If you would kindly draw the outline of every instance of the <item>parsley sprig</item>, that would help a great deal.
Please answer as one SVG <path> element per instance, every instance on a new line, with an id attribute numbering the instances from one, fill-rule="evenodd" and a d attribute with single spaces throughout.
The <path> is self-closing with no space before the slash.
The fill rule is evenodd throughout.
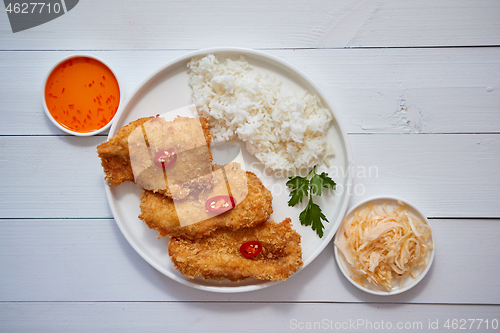
<path id="1" fill-rule="evenodd" d="M 290 193 L 290 199 L 287 204 L 292 207 L 303 201 L 304 197 L 310 196 L 306 208 L 300 213 L 299 218 L 302 225 L 308 226 L 312 226 L 312 228 L 318 235 L 321 239 L 323 236 L 323 232 L 324 226 L 321 220 L 329 222 L 324 214 L 323 214 L 319 205 L 313 202 L 313 195 L 321 196 L 324 189 L 334 190 L 337 184 L 324 172 L 318 175 L 315 170 L 316 166 L 304 177 L 296 176 L 290 177 L 286 184 L 286 186 L 292 190 Z M 309 179 L 312 173 L 312 177 Z"/>

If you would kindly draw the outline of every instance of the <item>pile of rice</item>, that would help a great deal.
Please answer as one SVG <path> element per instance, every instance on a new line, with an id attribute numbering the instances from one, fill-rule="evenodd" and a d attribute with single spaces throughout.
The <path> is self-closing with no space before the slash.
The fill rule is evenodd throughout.
<path id="1" fill-rule="evenodd" d="M 328 164 L 327 158 L 333 155 L 333 146 L 326 141 L 326 132 L 333 118 L 331 112 L 322 105 L 318 97 L 305 92 L 303 96 L 299 96 L 275 78 L 256 72 L 242 56 L 237 60 L 226 59 L 224 63 L 220 63 L 216 55 L 211 54 L 204 57 L 194 58 L 188 63 L 189 71 L 189 83 L 193 90 L 192 102 L 196 105 L 200 116 L 208 118 L 215 143 L 238 138 L 246 143 L 247 150 L 269 169 L 294 171 L 300 168 L 310 168 L 323 162 Z"/>

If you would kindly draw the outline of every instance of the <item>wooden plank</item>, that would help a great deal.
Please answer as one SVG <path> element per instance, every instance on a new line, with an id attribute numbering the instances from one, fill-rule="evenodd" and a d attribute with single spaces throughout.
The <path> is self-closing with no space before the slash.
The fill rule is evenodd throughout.
<path id="1" fill-rule="evenodd" d="M 82 217 L 91 218 L 111 216 L 104 189 L 104 176 L 96 150 L 97 145 L 105 141 L 106 137 L 98 136 L 94 137 L 54 136 L 44 137 L 31 136 L 27 137 L 0 137 L 0 150 L 4 155 L 0 162 L 1 175 L 0 182 L 2 184 L 0 210 L 3 217 L 31 217 L 36 216 L 41 218 L 54 217 L 61 218 Z"/>
<path id="2" fill-rule="evenodd" d="M 292 330 L 332 330 L 345 332 L 404 331 L 430 332 L 451 330 L 455 327 L 475 331 L 497 331 L 499 306 L 468 305 L 468 306 L 392 304 L 297 304 L 199 303 L 55 303 L 0 303 L 0 330 L 8 332 L 59 332 L 63 331 L 80 332 L 98 331 L 126 333 L 140 330 L 170 332 L 200 332 L 213 331 L 208 328 L 217 327 L 217 332 L 283 332 Z"/>
<path id="3" fill-rule="evenodd" d="M 249 2 L 223 0 L 213 3 L 197 0 L 179 2 L 169 1 L 157 1 L 145 3 L 129 0 L 121 1 L 119 6 L 112 2 L 92 1 L 81 2 L 71 11 L 57 19 L 31 29 L 13 34 L 5 14 L 0 21 L 1 41 L 0 50 L 71 50 L 150 49 L 188 49 L 210 47 L 215 45 L 242 46 L 257 48 L 333 48 L 377 46 L 386 47 L 487 45 L 500 45 L 500 4 L 494 0 L 444 0 L 437 2 L 430 2 L 391 0 L 353 0 L 337 2 L 326 0 L 307 2 L 297 0 L 270 3 L 262 0 Z"/>
<path id="4" fill-rule="evenodd" d="M 500 48 L 473 48 L 469 49 L 436 49 L 328 50 L 323 53 L 313 50 L 294 53 L 289 59 L 304 71 L 319 85 L 331 102 L 341 121 L 349 133 L 462 133 L 497 132 L 500 127 L 500 88 L 500 58 Z"/>
<path id="5" fill-rule="evenodd" d="M 433 4 L 416 1 L 403 1 L 391 0 L 389 1 L 360 1 L 337 22 L 325 25 L 325 33 L 317 46 L 342 45 L 349 47 L 389 47 L 479 45 L 498 45 L 499 30 L 500 4 L 494 1 L 481 1 L 471 2 L 467 0 L 434 2 Z"/>
<path id="6" fill-rule="evenodd" d="M 500 160 L 500 2 L 493 0 L 446 0 L 430 3 L 401 0 L 365 0 L 331 1 L 243 2 L 223 0 L 215 4 L 196 0 L 184 2 L 156 1 L 145 3 L 123 0 L 118 8 L 114 3 L 88 0 L 57 20 L 20 33 L 11 33 L 6 14 L 0 20 L 0 100 L 0 171 L 0 332 L 99 331 L 184 331 L 283 331 L 312 328 L 331 329 L 338 323 L 343 331 L 404 330 L 396 323 L 408 323 L 417 331 L 445 331 L 467 319 L 465 329 L 481 331 L 498 330 L 476 319 L 499 320 L 498 243 L 500 232 L 499 184 L 497 171 Z M 414 290 L 390 298 L 367 295 L 348 283 L 337 268 L 331 244 L 312 264 L 285 282 L 257 292 L 231 295 L 202 292 L 176 283 L 153 269 L 129 246 L 112 219 L 103 190 L 102 172 L 94 148 L 106 137 L 80 138 L 64 136 L 46 119 L 41 106 L 42 82 L 47 70 L 62 56 L 85 50 L 106 60 L 122 80 L 124 94 L 129 94 L 148 75 L 168 61 L 191 50 L 221 45 L 240 46 L 262 49 L 296 65 L 324 90 L 350 135 L 353 153 L 354 192 L 350 205 L 373 195 L 396 195 L 415 203 L 427 216 L 452 218 L 431 220 L 437 243 L 436 261 L 428 276 Z M 462 217 L 488 217 L 492 219 L 466 219 Z"/>
<path id="7" fill-rule="evenodd" d="M 500 220 L 431 220 L 436 246 L 435 261 L 428 274 L 420 283 L 408 292 L 390 297 L 370 295 L 358 289 L 348 282 L 339 270 L 334 258 L 333 245 L 329 245 L 310 265 L 286 281 L 259 291 L 235 294 L 223 294 L 200 291 L 180 284 L 159 273 L 138 255 L 126 241 L 113 220 L 15 220 L 0 220 L 0 298 L 0 302 L 36 302 L 40 301 L 77 302 L 181 301 L 306 302 L 357 302 L 393 303 L 500 304 L 500 283 L 496 274 L 486 273 L 498 259 L 498 240 L 500 236 Z"/>
<path id="8" fill-rule="evenodd" d="M 294 50 L 272 50 L 267 52 L 293 64 L 316 83 L 330 101 L 340 121 L 349 133 L 468 133 L 497 132 L 500 127 L 500 47 L 494 48 L 426 49 L 396 49 Z M 62 133 L 47 118 L 42 107 L 43 81 L 50 68 L 61 58 L 79 52 L 0 52 L 0 69 L 4 79 L 0 83 L 1 113 L 0 135 L 42 135 Z M 111 52 L 95 51 L 90 53 L 105 60 L 116 73 L 122 85 L 122 92 L 128 97 L 147 76 L 173 59 L 189 51 L 115 51 Z"/>
<path id="9" fill-rule="evenodd" d="M 3 118 L 0 124 L 0 135 L 58 135 L 65 134 L 49 121 L 43 109 L 43 101 L 44 81 L 50 70 L 55 64 L 65 57 L 76 54 L 88 54 L 96 56 L 102 59 L 113 69 L 119 81 L 122 95 L 126 98 L 151 73 L 169 61 L 187 52 L 185 51 L 154 52 L 148 56 L 148 52 L 133 51 L 123 52 L 108 52 L 94 51 L 90 52 L 74 51 L 67 51 L 63 52 L 0 52 L 0 70 L 4 76 L 0 84 L 1 89 L 0 96 L 4 102 L 0 107 L 0 113 Z"/>
<path id="10" fill-rule="evenodd" d="M 500 200 L 500 179 L 491 173 L 500 163 L 500 136 L 491 134 L 440 135 L 436 134 L 370 134 L 366 135 L 349 135 L 353 156 L 353 164 L 350 170 L 332 169 L 332 176 L 348 171 L 353 173 L 353 187 L 347 190 L 352 194 L 351 205 L 367 197 L 387 195 L 398 196 L 413 203 L 429 217 L 500 217 L 500 208 L 497 204 Z M 105 141 L 106 137 L 41 136 L 22 137 L 0 137 L 0 153 L 3 157 L 0 161 L 0 182 L 2 186 L 0 190 L 0 218 L 102 218 L 111 216 L 104 190 L 103 172 L 95 150 L 98 144 Z"/>
<path id="11" fill-rule="evenodd" d="M 494 171 L 500 163 L 500 135 L 454 135 L 402 134 L 386 135 L 368 134 L 366 135 L 349 135 L 352 146 L 353 158 L 353 173 L 354 181 L 350 206 L 362 200 L 378 196 L 395 196 L 413 203 L 429 217 L 500 217 L 500 209 L 497 204 L 500 200 L 498 189 L 500 185 L 500 179 Z"/>

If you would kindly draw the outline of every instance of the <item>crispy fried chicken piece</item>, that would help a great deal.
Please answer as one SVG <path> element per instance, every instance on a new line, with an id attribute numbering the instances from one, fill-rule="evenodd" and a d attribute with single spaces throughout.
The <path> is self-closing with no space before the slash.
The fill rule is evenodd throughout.
<path id="1" fill-rule="evenodd" d="M 288 217 L 282 223 L 268 222 L 253 228 L 247 228 L 234 231 L 218 230 L 211 236 L 205 237 L 194 241 L 174 238 L 170 240 L 168 248 L 169 255 L 176 269 L 183 275 L 190 278 L 202 276 L 206 279 L 240 281 L 250 278 L 266 280 L 286 280 L 303 265 L 302 258 L 302 251 L 300 243 L 301 237 L 291 226 L 291 221 Z M 262 251 L 257 256 L 250 258 L 244 257 L 240 251 L 241 245 L 249 241 L 259 241 L 262 245 Z"/>
<path id="2" fill-rule="evenodd" d="M 97 146 L 98 155 L 101 159 L 101 164 L 105 173 L 105 179 L 113 186 L 117 186 L 126 181 L 134 182 L 134 175 L 130 161 L 128 141 L 128 137 L 132 131 L 146 122 L 154 118 L 153 116 L 138 119 L 121 128 L 117 133 L 117 134 L 107 141 Z"/>
<path id="3" fill-rule="evenodd" d="M 112 139 L 96 147 L 107 179 L 111 185 L 117 186 L 124 181 L 132 181 L 142 188 L 156 192 L 178 199 L 186 198 L 191 192 L 209 189 L 213 186 L 210 145 L 211 137 L 207 120 L 203 118 L 194 118 L 178 117 L 168 123 L 164 118 L 156 116 L 139 119 L 121 128 Z M 157 166 L 154 162 L 154 158 L 157 153 L 170 148 L 177 154 L 177 159 L 171 166 L 164 168 Z"/>
<path id="4" fill-rule="evenodd" d="M 197 196 L 191 195 L 183 200 L 174 200 L 150 191 L 145 191 L 141 196 L 141 213 L 139 217 L 151 228 L 159 232 L 158 238 L 166 236 L 193 239 L 199 238 L 208 235 L 221 228 L 235 230 L 241 228 L 247 228 L 256 226 L 267 221 L 272 213 L 272 196 L 270 191 L 266 189 L 258 177 L 253 173 L 244 171 L 238 163 L 231 163 L 214 172 L 215 185 L 213 189 L 202 192 Z M 236 206 L 228 211 L 216 215 L 207 211 L 205 205 L 207 200 L 222 195 L 230 195 L 236 200 Z"/>

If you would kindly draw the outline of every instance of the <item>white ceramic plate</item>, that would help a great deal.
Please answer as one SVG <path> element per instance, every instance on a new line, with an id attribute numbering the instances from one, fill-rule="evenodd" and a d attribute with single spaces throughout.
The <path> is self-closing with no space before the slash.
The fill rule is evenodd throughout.
<path id="1" fill-rule="evenodd" d="M 312 262 L 331 240 L 341 222 L 347 207 L 351 176 L 348 168 L 351 160 L 346 134 L 339 123 L 332 106 L 314 83 L 298 70 L 279 58 L 253 50 L 237 48 L 219 48 L 202 50 L 185 55 L 170 62 L 147 78 L 121 107 L 110 130 L 109 137 L 114 136 L 119 128 L 141 117 L 165 113 L 190 104 L 192 90 L 188 83 L 187 64 L 192 57 L 213 53 L 218 55 L 220 61 L 228 57 L 235 58 L 245 54 L 247 60 L 256 70 L 275 76 L 297 92 L 307 91 L 320 97 L 326 107 L 332 110 L 334 117 L 328 136 L 335 148 L 335 157 L 331 159 L 331 167 L 327 170 L 337 184 L 337 189 L 334 194 L 320 197 L 317 202 L 331 223 L 326 224 L 323 238 L 319 238 L 311 228 L 300 225 L 298 217 L 304 207 L 287 207 L 289 192 L 285 186 L 287 178 L 277 178 L 265 173 L 263 168 L 255 158 L 242 149 L 246 169 L 255 173 L 272 193 L 274 213 L 270 218 L 279 222 L 288 217 L 292 218 L 294 228 L 302 235 L 303 262 L 305 267 Z M 115 219 L 120 229 L 130 244 L 148 263 L 167 276 L 185 285 L 208 291 L 221 292 L 240 292 L 261 289 L 276 283 L 251 279 L 239 283 L 211 281 L 200 278 L 188 279 L 175 270 L 167 252 L 168 238 L 158 239 L 156 231 L 148 229 L 145 223 L 138 219 L 141 190 L 133 183 L 124 183 L 117 187 L 105 185 L 108 199 Z"/>
<path id="2" fill-rule="evenodd" d="M 385 296 L 390 295 L 395 295 L 406 291 L 412 288 L 422 280 L 429 270 L 433 261 L 435 253 L 434 235 L 432 233 L 432 240 L 433 250 L 427 253 L 426 259 L 427 263 L 426 267 L 422 270 L 416 278 L 408 277 L 403 281 L 401 288 L 398 281 L 391 291 L 387 291 L 384 287 L 374 285 L 366 281 L 364 286 L 360 285 L 353 280 L 350 275 L 350 266 L 338 249 L 335 245 L 335 257 L 338 265 L 344 276 L 356 287 L 364 291 L 372 294 Z M 413 217 L 416 217 L 429 225 L 427 218 L 416 208 L 407 202 L 398 198 L 388 197 L 380 197 L 367 200 L 360 203 L 351 209 L 346 215 L 344 221 L 352 219 L 354 212 L 359 209 L 364 209 L 368 203 L 375 205 L 382 206 L 385 202 L 390 210 L 393 206 L 399 206 L 398 201 L 400 201 L 407 205 L 409 214 Z M 337 240 L 339 233 L 336 233 L 334 241 Z"/>

